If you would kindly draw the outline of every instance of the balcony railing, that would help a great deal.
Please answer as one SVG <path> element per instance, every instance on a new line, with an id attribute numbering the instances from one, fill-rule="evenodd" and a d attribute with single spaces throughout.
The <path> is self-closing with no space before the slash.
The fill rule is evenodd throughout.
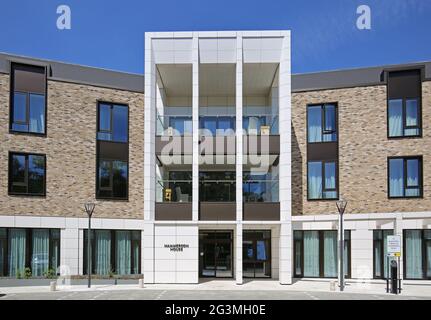
<path id="1" fill-rule="evenodd" d="M 243 202 L 279 202 L 279 180 L 243 180 Z"/>
<path id="2" fill-rule="evenodd" d="M 156 121 L 156 136 L 177 136 L 192 135 L 192 116 L 162 116 L 158 115 Z"/>
<path id="3" fill-rule="evenodd" d="M 156 202 L 192 202 L 192 180 L 158 180 L 156 184 Z"/>
<path id="4" fill-rule="evenodd" d="M 278 116 L 276 115 L 260 114 L 262 115 L 251 115 L 243 116 L 243 128 L 248 135 L 258 135 L 265 134 L 274 135 L 278 135 L 279 133 Z"/>
<path id="5" fill-rule="evenodd" d="M 204 202 L 234 202 L 236 198 L 236 180 L 201 180 L 199 187 L 199 201 Z"/>

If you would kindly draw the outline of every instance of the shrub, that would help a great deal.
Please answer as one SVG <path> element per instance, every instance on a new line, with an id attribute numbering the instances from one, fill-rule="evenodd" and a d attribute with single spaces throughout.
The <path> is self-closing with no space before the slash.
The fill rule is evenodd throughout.
<path id="1" fill-rule="evenodd" d="M 31 278 L 32 276 L 32 272 L 30 268 L 28 267 L 27 266 L 24 270 L 24 278 L 27 279 Z"/>

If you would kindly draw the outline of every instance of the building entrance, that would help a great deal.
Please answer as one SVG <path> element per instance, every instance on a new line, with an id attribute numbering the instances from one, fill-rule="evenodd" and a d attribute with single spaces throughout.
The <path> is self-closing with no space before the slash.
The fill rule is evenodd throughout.
<path id="1" fill-rule="evenodd" d="M 233 277 L 233 231 L 211 231 L 203 230 L 199 232 L 199 267 L 200 277 L 231 278 Z"/>

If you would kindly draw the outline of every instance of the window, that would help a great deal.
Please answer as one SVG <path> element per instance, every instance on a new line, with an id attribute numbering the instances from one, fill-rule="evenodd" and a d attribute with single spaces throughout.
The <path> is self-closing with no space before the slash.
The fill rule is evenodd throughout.
<path id="1" fill-rule="evenodd" d="M 117 142 L 121 142 L 125 143 L 128 142 L 128 108 L 126 105 L 122 105 L 105 103 L 100 101 L 98 111 L 98 132 L 97 136 L 98 140 Z"/>
<path id="2" fill-rule="evenodd" d="M 46 134 L 46 72 L 45 67 L 39 67 L 12 63 L 11 72 L 11 89 L 10 131 L 37 134 Z"/>
<path id="3" fill-rule="evenodd" d="M 128 195 L 128 163 L 124 161 L 116 160 L 110 160 L 100 159 L 98 169 L 97 196 L 100 198 L 108 198 L 127 199 Z"/>
<path id="4" fill-rule="evenodd" d="M 393 230 L 373 230 L 373 257 L 374 261 L 373 270 L 373 277 L 376 279 L 386 279 L 388 274 L 388 269 L 387 246 L 387 237 L 393 235 Z"/>
<path id="5" fill-rule="evenodd" d="M 422 197 L 422 157 L 397 157 L 388 159 L 389 166 L 388 171 L 389 179 L 389 198 L 397 198 Z"/>
<path id="6" fill-rule="evenodd" d="M 309 143 L 326 142 L 333 142 L 337 141 L 337 108 L 336 104 L 321 104 L 319 105 L 312 105 L 308 106 L 307 111 L 308 141 Z"/>
<path id="7" fill-rule="evenodd" d="M 33 195 L 44 196 L 46 191 L 45 189 L 46 171 L 46 159 L 45 155 L 18 153 L 9 153 L 9 194 L 20 195 Z"/>
<path id="8" fill-rule="evenodd" d="M 118 275 L 125 275 L 140 274 L 140 268 L 141 236 L 140 231 L 118 230 L 91 230 L 91 258 L 92 274 L 105 275 L 117 274 Z M 88 274 L 87 266 L 88 256 L 87 247 L 88 231 L 84 229 L 84 274 Z"/>
<path id="9" fill-rule="evenodd" d="M 203 135 L 209 134 L 213 136 L 220 135 L 226 135 L 228 130 L 235 130 L 235 117 L 229 116 L 205 116 L 200 118 L 200 130 Z"/>
<path id="10" fill-rule="evenodd" d="M 404 279 L 431 279 L 431 230 L 404 230 Z"/>
<path id="11" fill-rule="evenodd" d="M 294 231 L 294 269 L 295 277 L 301 277 L 312 278 L 316 277 L 327 278 L 336 278 L 338 274 L 338 235 L 336 230 L 326 230 L 322 231 Z M 350 231 L 345 229 L 344 246 L 344 273 L 348 278 L 350 275 Z"/>
<path id="12" fill-rule="evenodd" d="M 199 179 L 200 184 L 199 189 L 199 197 L 200 201 L 205 202 L 234 202 L 236 198 L 236 179 L 235 172 L 229 171 L 206 171 L 204 172 L 199 172 Z"/>
<path id="13" fill-rule="evenodd" d="M 55 274 L 59 273 L 58 268 L 60 264 L 60 229 L 35 229 L 13 228 L 0 228 L 0 275 L 14 277 L 23 276 L 26 268 L 30 268 L 33 277 L 44 277 L 50 269 Z"/>
<path id="14" fill-rule="evenodd" d="M 337 171 L 337 162 L 333 161 L 308 161 L 308 200 L 325 199 L 338 199 L 338 192 L 337 188 L 338 184 Z"/>
<path id="15" fill-rule="evenodd" d="M 389 130 L 389 137 L 396 137 L 421 136 L 420 115 L 419 99 L 414 98 L 412 99 L 393 99 L 389 100 L 388 104 Z"/>

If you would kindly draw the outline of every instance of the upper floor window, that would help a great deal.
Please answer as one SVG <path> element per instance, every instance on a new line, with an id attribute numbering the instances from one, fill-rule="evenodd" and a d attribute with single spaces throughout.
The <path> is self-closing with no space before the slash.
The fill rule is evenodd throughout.
<path id="1" fill-rule="evenodd" d="M 388 72 L 388 138 L 410 137 L 421 136 L 422 132 L 421 117 L 421 74 L 420 70 L 408 70 L 404 71 Z"/>
<path id="2" fill-rule="evenodd" d="M 46 71 L 45 67 L 32 66 L 12 63 L 11 69 L 10 124 L 10 128 L 11 132 L 20 132 L 36 134 L 46 134 Z"/>
<path id="3" fill-rule="evenodd" d="M 128 164 L 126 161 L 114 160 L 100 159 L 98 164 L 98 168 L 97 195 L 98 198 L 127 199 L 128 195 Z"/>
<path id="4" fill-rule="evenodd" d="M 210 136 L 225 135 L 231 133 L 235 130 L 235 117 L 231 116 L 200 116 L 200 130 L 202 135 L 212 135 Z"/>
<path id="5" fill-rule="evenodd" d="M 337 141 L 337 108 L 336 104 L 331 103 L 329 104 L 309 105 L 307 110 L 308 138 L 308 143 L 325 142 L 333 142 Z"/>
<path id="6" fill-rule="evenodd" d="M 389 166 L 388 170 L 389 176 L 389 198 L 395 198 L 422 197 L 422 157 L 397 157 L 388 159 Z"/>
<path id="7" fill-rule="evenodd" d="M 308 161 L 308 199 L 312 200 L 323 199 L 337 199 L 338 197 L 337 165 L 337 162 L 333 161 Z"/>
<path id="8" fill-rule="evenodd" d="M 98 140 L 110 141 L 115 142 L 128 142 L 128 107 L 125 105 L 114 104 L 110 103 L 100 102 L 98 106 L 98 129 L 97 136 Z"/>
<path id="9" fill-rule="evenodd" d="M 45 155 L 18 153 L 9 153 L 9 194 L 32 195 L 37 195 L 44 196 L 45 194 L 46 161 Z"/>

